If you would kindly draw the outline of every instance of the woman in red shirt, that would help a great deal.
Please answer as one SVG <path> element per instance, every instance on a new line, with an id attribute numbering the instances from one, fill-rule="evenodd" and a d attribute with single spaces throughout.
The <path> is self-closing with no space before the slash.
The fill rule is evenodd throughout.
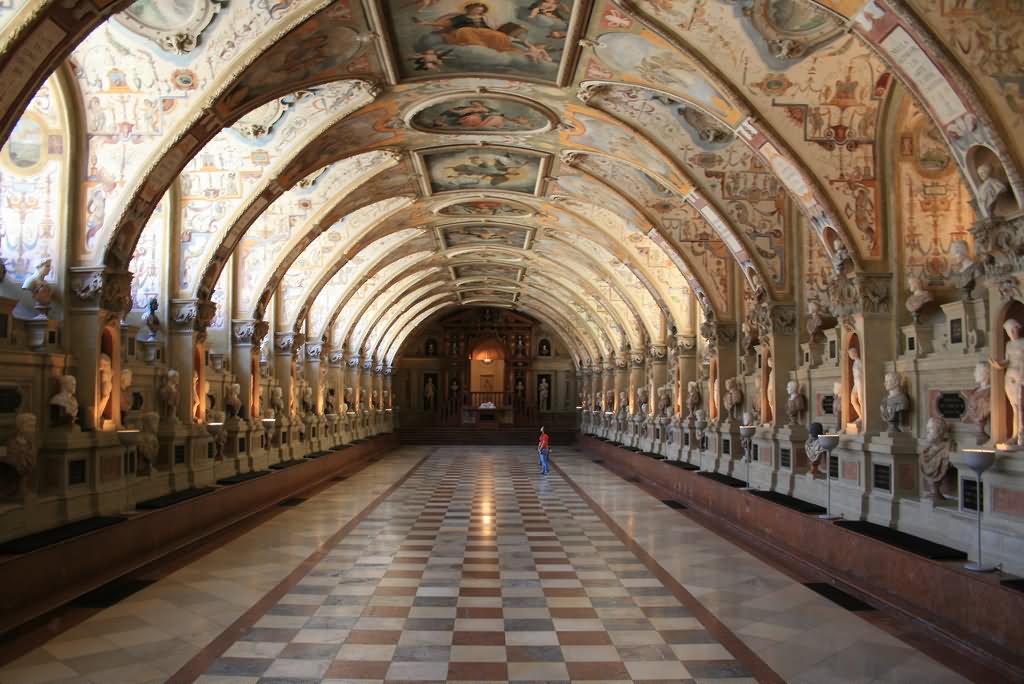
<path id="1" fill-rule="evenodd" d="M 542 474 L 548 474 L 549 472 L 548 458 L 549 454 L 549 437 L 542 426 L 540 429 L 540 436 L 538 444 L 538 453 L 540 469 Z"/>

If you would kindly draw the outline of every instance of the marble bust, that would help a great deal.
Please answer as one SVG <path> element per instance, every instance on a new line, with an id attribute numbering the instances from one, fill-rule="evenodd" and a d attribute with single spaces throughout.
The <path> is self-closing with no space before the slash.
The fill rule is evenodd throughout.
<path id="1" fill-rule="evenodd" d="M 974 376 L 976 387 L 970 393 L 967 404 L 966 420 L 975 424 L 976 428 L 975 440 L 978 445 L 986 443 L 990 439 L 986 428 L 991 412 L 990 368 L 988 363 L 980 362 L 975 365 Z"/>
<path id="2" fill-rule="evenodd" d="M 76 395 L 77 381 L 73 375 L 62 375 L 59 384 L 60 390 L 50 399 L 51 417 L 53 425 L 74 426 L 77 421 L 79 405 Z"/>
<path id="3" fill-rule="evenodd" d="M 22 289 L 27 291 L 31 294 L 36 309 L 45 312 L 51 305 L 53 293 L 52 288 L 46 281 L 46 278 L 50 273 L 52 269 L 52 259 L 46 258 L 37 263 L 35 271 L 23 282 Z"/>
<path id="4" fill-rule="evenodd" d="M 821 473 L 820 467 L 822 456 L 826 453 L 818 441 L 818 437 L 825 432 L 823 426 L 820 422 L 812 422 L 809 427 L 808 439 L 805 442 L 805 452 L 809 466 L 809 474 L 813 476 Z"/>
<path id="5" fill-rule="evenodd" d="M 227 409 L 227 413 L 228 417 L 240 417 L 241 413 L 241 407 L 242 403 L 240 397 L 241 388 L 239 383 L 233 383 L 229 385 L 227 398 L 225 400 L 225 405 Z"/>
<path id="6" fill-rule="evenodd" d="M 739 414 L 742 408 L 743 400 L 743 390 L 737 378 L 728 378 L 725 383 L 725 396 L 723 401 L 725 410 L 728 418 L 734 420 L 739 418 Z"/>
<path id="7" fill-rule="evenodd" d="M 121 370 L 119 382 L 120 390 L 120 404 L 122 415 L 132 409 L 133 399 L 131 391 L 131 387 L 133 383 L 133 371 L 129 368 L 125 368 Z"/>
<path id="8" fill-rule="evenodd" d="M 701 408 L 701 396 L 698 383 L 694 381 L 690 381 L 687 385 L 687 393 L 686 404 L 688 413 L 687 418 L 696 418 L 696 412 Z"/>
<path id="9" fill-rule="evenodd" d="M 889 431 L 901 432 L 900 426 L 910 407 L 910 397 L 904 392 L 902 379 L 896 372 L 887 372 L 884 378 L 884 384 L 887 394 L 880 406 L 880 413 L 883 420 L 887 421 Z"/>
<path id="10" fill-rule="evenodd" d="M 177 422 L 177 412 L 179 397 L 179 374 L 177 370 L 173 369 L 169 369 L 163 377 L 161 386 L 159 390 L 159 394 L 162 418 L 168 419 L 173 422 Z"/>
<path id="11" fill-rule="evenodd" d="M 156 412 L 147 412 L 141 416 L 141 427 L 137 449 L 138 458 L 147 465 L 148 474 L 151 478 L 154 474 L 159 453 L 159 444 L 158 433 L 160 417 Z"/>
<path id="12" fill-rule="evenodd" d="M 995 207 L 996 202 L 999 198 L 1007 189 L 1007 184 L 994 176 L 992 166 L 986 162 L 978 165 L 976 170 L 978 178 L 977 190 L 978 201 L 986 215 L 991 216 Z"/>
<path id="13" fill-rule="evenodd" d="M 948 276 L 959 287 L 962 299 L 967 300 L 973 291 L 977 275 L 977 266 L 975 260 L 970 256 L 968 243 L 963 239 L 952 240 L 949 248 L 951 264 L 951 269 Z"/>
<path id="14" fill-rule="evenodd" d="M 806 399 L 799 390 L 799 384 L 795 381 L 789 381 L 787 384 L 787 394 L 788 396 L 786 405 L 787 419 L 789 425 L 797 425 L 806 410 Z"/>
<path id="15" fill-rule="evenodd" d="M 919 457 L 920 470 L 929 489 L 929 497 L 935 500 L 941 500 L 945 498 L 942 491 L 942 487 L 950 468 L 950 455 L 956 451 L 956 445 L 945 420 L 940 417 L 931 417 L 928 422 L 923 445 Z"/>
<path id="16" fill-rule="evenodd" d="M 905 302 L 905 306 L 908 312 L 910 312 L 915 323 L 919 322 L 920 312 L 925 306 L 934 301 L 934 295 L 928 290 L 924 286 L 920 277 L 914 274 L 910 274 L 907 279 L 907 288 L 910 293 Z"/>

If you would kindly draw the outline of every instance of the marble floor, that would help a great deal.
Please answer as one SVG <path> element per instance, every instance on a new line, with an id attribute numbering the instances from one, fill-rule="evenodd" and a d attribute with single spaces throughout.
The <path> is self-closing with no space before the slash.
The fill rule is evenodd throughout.
<path id="1" fill-rule="evenodd" d="M 541 476 L 530 448 L 403 448 L 323 490 L 0 667 L 0 684 L 156 684 L 271 684 L 417 682 L 647 682 L 701 684 L 789 683 L 794 684 L 951 684 L 969 681 L 853 612 L 848 611 L 573 450 L 559 450 L 551 475 Z"/>

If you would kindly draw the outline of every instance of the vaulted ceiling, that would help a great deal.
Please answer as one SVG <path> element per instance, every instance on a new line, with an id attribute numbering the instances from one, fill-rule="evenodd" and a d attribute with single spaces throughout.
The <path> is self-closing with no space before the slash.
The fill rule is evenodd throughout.
<path id="1" fill-rule="evenodd" d="M 1024 34 L 1024 17 L 1009 4 L 973 7 L 941 0 L 740 0 L 510 0 L 479 3 L 445 0 L 166 0 L 13 2 L 0 10 L 0 67 L 6 79 L 0 132 L 26 138 L 25 121 L 53 98 L 68 102 L 70 256 L 65 265 L 134 272 L 133 306 L 141 310 L 149 299 L 214 301 L 228 320 L 261 319 L 390 363 L 412 329 L 455 306 L 484 305 L 523 310 L 561 332 L 580 364 L 695 333 L 700 307 L 724 320 L 740 318 L 743 299 L 782 302 L 823 297 L 832 260 L 846 253 L 857 270 L 931 269 L 940 281 L 942 265 L 899 245 L 908 207 L 956 216 L 934 232 L 937 249 L 965 233 L 972 220 L 1016 211 L 1024 194 L 1021 177 L 1024 68 L 1019 51 L 1001 48 L 1007 36 Z M 929 210 L 917 199 L 893 203 L 889 189 L 912 180 L 897 163 L 906 136 L 923 197 L 941 181 L 947 204 Z"/>

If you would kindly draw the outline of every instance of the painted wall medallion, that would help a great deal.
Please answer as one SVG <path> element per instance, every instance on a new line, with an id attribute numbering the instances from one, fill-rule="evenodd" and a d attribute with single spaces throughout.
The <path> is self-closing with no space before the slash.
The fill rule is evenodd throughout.
<path id="1" fill-rule="evenodd" d="M 529 208 L 511 203 L 498 200 L 472 200 L 474 201 L 461 202 L 445 206 L 438 210 L 439 214 L 447 216 L 470 216 L 503 218 L 524 217 L 533 213 Z"/>
<path id="2" fill-rule="evenodd" d="M 415 113 L 411 120 L 411 127 L 429 133 L 449 134 L 468 133 L 523 133 L 544 131 L 550 127 L 550 119 L 537 109 L 517 99 L 493 97 L 458 97 L 430 105 Z"/>

